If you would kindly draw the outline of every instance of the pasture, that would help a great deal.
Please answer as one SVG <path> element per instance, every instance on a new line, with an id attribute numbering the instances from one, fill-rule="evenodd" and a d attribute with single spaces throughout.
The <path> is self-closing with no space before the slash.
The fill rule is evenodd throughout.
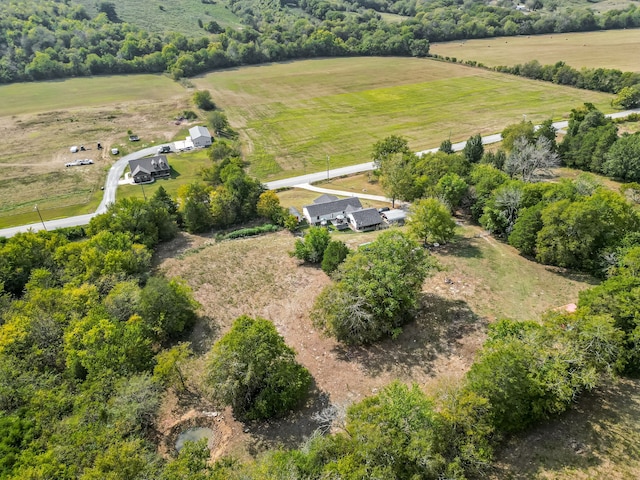
<path id="1" fill-rule="evenodd" d="M 457 142 L 477 133 L 489 134 L 501 131 L 506 125 L 520 121 L 524 116 L 536 123 L 550 117 L 561 118 L 576 106 L 588 101 L 609 112 L 610 95 L 549 84 L 464 66 L 425 59 L 405 58 L 373 58 L 367 57 L 312 60 L 248 67 L 215 72 L 193 79 L 197 88 L 210 90 L 217 105 L 224 109 L 233 127 L 239 132 L 252 173 L 263 179 L 275 179 L 325 169 L 328 155 L 332 168 L 369 161 L 372 144 L 392 134 L 407 136 L 411 149 L 420 150 L 436 146 L 447 137 Z"/>
<path id="2" fill-rule="evenodd" d="M 39 82 L 0 86 L 0 133 L 4 140 L 0 168 L 3 180 L 0 184 L 0 226 L 4 227 L 39 221 L 33 206 L 37 204 L 46 220 L 91 212 L 98 206 L 106 173 L 115 159 L 109 152 L 110 146 L 118 146 L 122 153 L 172 139 L 184 125 L 175 125 L 174 119 L 177 114 L 190 106 L 188 96 L 183 87 L 163 75 L 137 75 L 80 78 L 61 81 Z M 91 158 L 96 164 L 87 166 L 66 168 L 63 164 L 79 158 Z M 140 136 L 141 142 L 132 143 L 127 140 L 128 129 Z M 73 154 L 68 150 L 71 145 L 85 145 L 87 151 Z M 98 141 L 102 144 L 104 150 L 97 150 Z"/>
<path id="3" fill-rule="evenodd" d="M 566 33 L 531 36 L 501 37 L 485 39 L 457 41 L 431 44 L 430 53 L 443 56 L 454 57 L 458 60 L 470 60 L 479 62 L 491 67 L 500 65 L 511 66 L 534 60 L 538 60 L 543 65 L 554 64 L 559 61 L 563 61 L 568 65 L 577 69 L 584 67 L 593 68 L 609 68 L 635 72 L 640 71 L 640 66 L 635 53 L 640 42 L 640 29 L 631 29 L 627 30 L 615 30 L 575 33 Z"/>

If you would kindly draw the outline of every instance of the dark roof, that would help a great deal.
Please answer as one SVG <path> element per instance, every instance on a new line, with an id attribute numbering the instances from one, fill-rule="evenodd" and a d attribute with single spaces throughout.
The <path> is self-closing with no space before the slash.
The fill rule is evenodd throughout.
<path id="1" fill-rule="evenodd" d="M 357 208 L 361 208 L 361 204 L 359 198 L 355 197 L 348 198 L 342 199 L 336 201 L 304 206 L 310 217 L 314 217 L 336 213 L 342 213 L 350 205 Z"/>
<path id="2" fill-rule="evenodd" d="M 296 207 L 292 206 L 290 208 L 289 206 L 288 212 L 292 215 L 297 216 L 295 217 L 299 218 L 302 216 Z"/>
<path id="3" fill-rule="evenodd" d="M 148 174 L 152 174 L 156 175 L 161 174 L 166 174 L 170 172 L 170 167 L 167 161 L 167 157 L 164 155 L 157 155 L 159 156 L 147 157 L 129 161 L 129 167 L 133 175 L 140 172 Z"/>
<path id="4" fill-rule="evenodd" d="M 147 174 L 145 175 L 150 175 L 150 172 L 144 168 L 139 165 L 138 165 L 132 173 L 132 177 L 133 175 L 134 177 L 140 173 Z"/>
<path id="5" fill-rule="evenodd" d="M 324 194 L 314 200 L 313 201 L 314 204 L 333 202 L 338 200 L 338 197 L 330 194 Z"/>
<path id="6" fill-rule="evenodd" d="M 350 213 L 354 220 L 356 229 L 365 228 L 378 225 L 382 223 L 382 219 L 379 213 L 376 208 L 368 208 L 351 212 Z"/>

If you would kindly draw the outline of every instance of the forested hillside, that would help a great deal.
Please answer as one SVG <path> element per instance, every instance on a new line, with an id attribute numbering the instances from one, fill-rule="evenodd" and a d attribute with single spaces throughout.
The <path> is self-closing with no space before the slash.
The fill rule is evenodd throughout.
<path id="1" fill-rule="evenodd" d="M 415 1 L 377 2 L 301 0 L 284 4 L 249 0 L 227 0 L 224 9 L 207 1 L 184 12 L 172 12 L 172 20 L 183 15 L 185 23 L 178 27 L 195 33 L 188 36 L 170 30 L 174 22 L 166 22 L 166 28 L 160 15 L 153 33 L 120 19 L 119 12 L 125 1 L 99 2 L 95 11 L 68 0 L 63 2 L 27 0 L 23 2 L 0 1 L 0 83 L 109 73 L 170 72 L 175 78 L 186 77 L 211 69 L 296 58 L 350 55 L 378 55 L 427 56 L 430 42 L 466 38 L 640 27 L 640 8 L 630 6 L 624 10 L 611 10 L 599 15 L 588 9 L 557 11 L 521 11 L 509 2 L 501 2 L 501 6 L 490 5 L 482 1 L 458 2 L 437 1 L 423 4 Z M 161 4 L 148 4 L 151 18 L 167 9 Z"/>

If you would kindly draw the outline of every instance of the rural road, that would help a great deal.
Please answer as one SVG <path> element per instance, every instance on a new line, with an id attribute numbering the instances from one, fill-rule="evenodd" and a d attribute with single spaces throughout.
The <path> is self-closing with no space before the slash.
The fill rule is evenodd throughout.
<path id="1" fill-rule="evenodd" d="M 123 174 L 129 161 L 157 153 L 157 145 L 137 151 L 120 158 L 111 168 L 108 174 L 104 189 L 104 197 L 95 213 L 54 220 L 45 221 L 48 230 L 89 224 L 91 217 L 105 212 L 109 204 L 115 202 L 118 181 Z M 264 183 L 268 189 L 278 189 L 313 183 L 327 179 L 374 170 L 374 162 L 369 162 L 325 171 Z M 29 230 L 37 231 L 42 229 L 42 223 L 35 223 L 16 227 L 0 229 L 0 237 L 10 237 L 19 232 L 25 232 Z M 613 119 L 625 117 L 633 113 L 640 113 L 640 108 L 613 113 L 605 116 Z M 500 133 L 482 137 L 482 142 L 486 145 L 499 142 L 502 138 Z M 554 127 L 559 130 L 568 128 L 568 121 L 553 122 Z M 452 145 L 453 151 L 461 151 L 467 142 L 460 142 Z M 420 156 L 429 153 L 436 152 L 439 148 L 433 148 L 415 153 Z"/>

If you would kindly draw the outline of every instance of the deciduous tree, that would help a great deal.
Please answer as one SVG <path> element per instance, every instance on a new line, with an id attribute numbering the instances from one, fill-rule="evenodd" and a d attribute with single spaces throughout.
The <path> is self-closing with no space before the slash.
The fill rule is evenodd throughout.
<path id="1" fill-rule="evenodd" d="M 430 242 L 446 243 L 453 238 L 455 229 L 455 222 L 452 218 L 448 208 L 441 202 L 434 198 L 429 198 L 416 201 L 411 208 L 410 218 L 408 222 L 409 230 L 413 236 L 422 241 L 425 245 Z"/>
<path id="2" fill-rule="evenodd" d="M 243 315 L 235 320 L 231 330 L 220 339 L 212 348 L 207 369 L 207 382 L 216 401 L 233 407 L 234 415 L 242 419 L 255 420 L 276 417 L 284 414 L 296 406 L 306 395 L 311 382 L 311 376 L 307 370 L 295 362 L 295 353 L 284 341 L 270 321 L 259 318 L 253 319 Z"/>

